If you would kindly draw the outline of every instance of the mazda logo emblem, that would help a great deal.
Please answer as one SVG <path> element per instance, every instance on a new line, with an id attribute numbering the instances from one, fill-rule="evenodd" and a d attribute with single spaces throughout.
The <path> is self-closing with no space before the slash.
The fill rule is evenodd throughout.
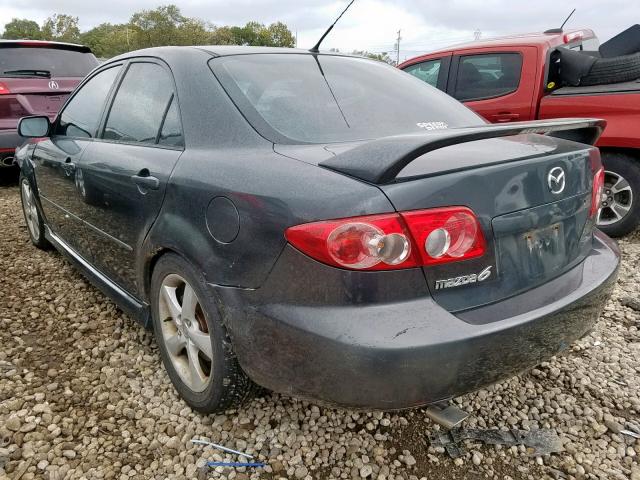
<path id="1" fill-rule="evenodd" d="M 548 183 L 548 187 L 553 194 L 559 194 L 564 191 L 566 183 L 566 178 L 565 171 L 560 167 L 555 167 L 549 171 L 547 179 Z"/>
<path id="2" fill-rule="evenodd" d="M 57 82 L 52 80 L 48 82 L 49 89 L 54 90 L 58 90 L 59 88 L 59 86 Z"/>

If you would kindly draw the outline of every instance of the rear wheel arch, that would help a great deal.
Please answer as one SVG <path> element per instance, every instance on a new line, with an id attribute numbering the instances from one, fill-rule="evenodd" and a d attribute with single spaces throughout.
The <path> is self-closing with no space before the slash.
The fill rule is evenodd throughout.
<path id="1" fill-rule="evenodd" d="M 195 267 L 203 270 L 203 276 L 208 280 L 204 267 L 203 259 L 212 254 L 209 248 L 203 249 L 203 237 L 198 228 L 178 215 L 171 214 L 161 211 L 156 220 L 151 227 L 145 239 L 139 261 L 140 283 L 143 287 L 143 298 L 148 301 L 150 297 L 150 283 L 154 268 L 161 257 L 169 253 L 174 253 Z"/>
<path id="2" fill-rule="evenodd" d="M 168 254 L 174 254 L 179 255 L 179 253 L 174 250 L 167 248 L 162 247 L 157 250 L 150 256 L 146 259 L 143 268 L 143 291 L 145 299 L 149 300 L 151 297 L 150 293 L 151 284 L 151 280 L 153 273 L 155 267 L 162 256 Z"/>
<path id="3" fill-rule="evenodd" d="M 216 299 L 208 287 L 202 271 L 180 254 L 166 248 L 155 256 L 154 267 L 151 271 L 150 297 L 152 317 L 151 322 L 165 368 L 173 384 L 185 401 L 193 408 L 204 413 L 220 412 L 230 408 L 236 408 L 260 390 L 244 372 L 237 360 L 232 343 L 217 307 Z M 172 351 L 173 339 L 178 337 L 186 339 L 185 348 L 189 350 L 189 344 L 198 346 L 203 352 L 207 351 L 208 369 L 200 364 L 200 354 L 194 358 L 189 352 L 189 365 L 198 363 L 201 376 L 207 378 L 202 390 L 187 381 L 189 376 L 172 359 L 177 358 L 178 348 Z M 170 332 L 167 337 L 167 320 L 161 306 L 165 282 L 173 282 L 177 277 L 185 288 L 183 300 L 176 291 L 175 305 L 178 305 L 177 315 L 171 314 L 172 322 L 180 333 Z M 195 310 L 195 318 L 185 314 L 187 289 L 193 294 L 189 298 L 195 298 L 200 308 Z M 210 342 L 210 349 L 203 345 L 202 333 L 206 333 Z M 195 327 L 196 337 L 190 333 Z M 175 308 L 169 307 L 168 312 Z"/>

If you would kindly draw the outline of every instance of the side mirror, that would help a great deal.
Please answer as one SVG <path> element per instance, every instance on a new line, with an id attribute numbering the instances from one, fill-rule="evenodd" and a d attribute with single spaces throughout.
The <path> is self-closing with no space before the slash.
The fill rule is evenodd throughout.
<path id="1" fill-rule="evenodd" d="M 21 118 L 18 124 L 18 133 L 21 137 L 28 138 L 34 138 L 47 137 L 50 130 L 51 124 L 47 116 L 32 116 Z"/>

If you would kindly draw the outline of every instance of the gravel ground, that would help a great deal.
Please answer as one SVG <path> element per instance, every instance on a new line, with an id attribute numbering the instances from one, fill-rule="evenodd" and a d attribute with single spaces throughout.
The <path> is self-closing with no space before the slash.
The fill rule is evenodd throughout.
<path id="1" fill-rule="evenodd" d="M 640 231 L 620 242 L 625 258 L 617 288 L 594 332 L 571 347 L 567 353 L 523 375 L 456 400 L 462 408 L 473 413 L 466 426 L 557 430 L 565 450 L 546 457 L 529 458 L 524 449 L 467 444 L 468 456 L 454 461 L 427 443 L 426 434 L 438 428 L 418 409 L 396 413 L 358 412 L 326 408 L 274 394 L 266 394 L 241 409 L 214 416 L 195 415 L 175 393 L 161 365 L 152 335 L 123 314 L 55 252 L 39 252 L 28 243 L 26 228 L 19 207 L 19 195 L 16 186 L 0 187 L 0 262 L 2 298 L 0 302 L 0 479 L 94 479 L 275 478 L 480 479 L 598 478 L 640 480 L 640 441 L 618 433 L 631 422 L 640 423 L 640 314 L 619 301 L 631 295 L 640 300 Z M 269 465 L 262 470 L 211 471 L 208 477 L 200 467 L 205 459 L 238 460 L 189 443 L 196 436 L 255 454 Z"/>

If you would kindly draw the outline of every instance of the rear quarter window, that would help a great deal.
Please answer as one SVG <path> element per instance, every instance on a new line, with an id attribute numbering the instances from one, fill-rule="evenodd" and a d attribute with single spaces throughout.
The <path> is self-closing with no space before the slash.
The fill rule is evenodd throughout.
<path id="1" fill-rule="evenodd" d="M 437 87 L 437 85 L 441 67 L 441 60 L 437 59 L 412 65 L 404 69 L 404 71 L 429 84 L 434 87 Z"/>

